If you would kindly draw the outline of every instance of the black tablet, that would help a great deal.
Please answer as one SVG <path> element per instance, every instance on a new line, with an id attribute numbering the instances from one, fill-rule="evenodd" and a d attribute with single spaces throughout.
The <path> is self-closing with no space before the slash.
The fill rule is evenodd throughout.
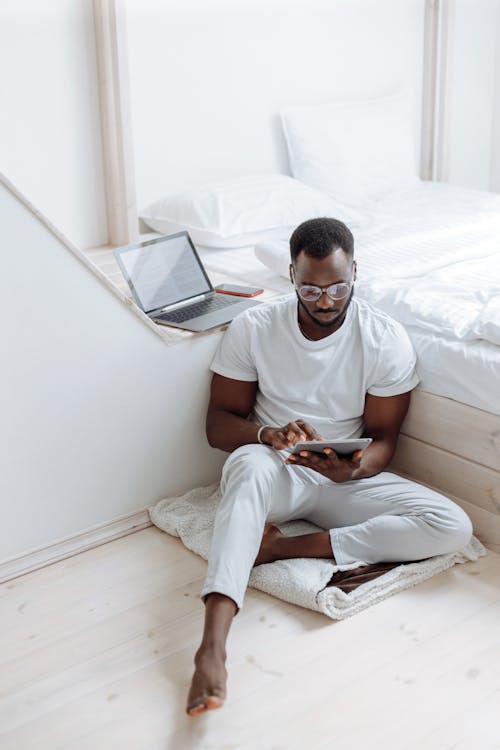
<path id="1" fill-rule="evenodd" d="M 373 438 L 360 438 L 356 439 L 332 440 L 319 440 L 299 442 L 294 446 L 291 452 L 297 454 L 304 450 L 321 453 L 325 448 L 330 447 L 340 456 L 349 455 L 358 450 L 365 450 L 370 444 Z"/>

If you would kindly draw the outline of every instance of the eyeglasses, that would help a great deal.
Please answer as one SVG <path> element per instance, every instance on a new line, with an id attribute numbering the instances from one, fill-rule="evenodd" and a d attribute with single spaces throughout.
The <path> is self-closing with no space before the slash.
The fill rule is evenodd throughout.
<path id="1" fill-rule="evenodd" d="M 326 293 L 331 300 L 339 300 L 345 298 L 349 293 L 353 284 L 353 279 L 349 282 L 345 282 L 337 283 L 324 287 L 313 285 L 298 285 L 294 280 L 294 285 L 300 297 L 305 301 L 313 302 L 319 300 L 322 294 Z"/>

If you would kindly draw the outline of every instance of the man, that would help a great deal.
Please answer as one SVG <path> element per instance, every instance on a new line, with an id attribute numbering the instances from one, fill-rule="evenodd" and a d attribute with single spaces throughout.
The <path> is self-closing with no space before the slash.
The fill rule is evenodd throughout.
<path id="1" fill-rule="evenodd" d="M 292 235 L 290 276 L 296 294 L 277 302 L 256 306 L 236 318 L 224 336 L 211 368 L 214 372 L 207 418 L 207 436 L 211 445 L 231 453 L 222 472 L 222 495 L 215 522 L 207 576 L 201 596 L 205 603 L 205 623 L 202 641 L 195 657 L 195 669 L 186 709 L 191 716 L 222 706 L 226 695 L 225 645 L 232 619 L 241 607 L 252 566 L 287 558 L 307 557 L 328 558 L 340 564 L 418 560 L 462 549 L 470 540 L 473 526 L 464 511 L 451 500 L 420 485 L 384 471 L 395 451 L 399 430 L 409 407 L 411 390 L 417 385 L 416 357 L 407 334 L 399 323 L 353 296 L 356 272 L 351 231 L 341 222 L 327 217 L 303 222 Z M 341 459 L 331 448 L 318 455 L 308 451 L 292 456 L 290 450 L 299 440 L 355 438 L 363 435 L 374 440 L 366 450 Z M 326 531 L 286 538 L 274 524 L 300 518 L 308 520 Z"/>

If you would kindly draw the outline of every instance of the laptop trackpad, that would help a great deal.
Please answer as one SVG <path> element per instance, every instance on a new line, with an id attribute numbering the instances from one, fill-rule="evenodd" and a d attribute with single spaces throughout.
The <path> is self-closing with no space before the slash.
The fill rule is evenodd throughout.
<path id="1" fill-rule="evenodd" d="M 207 330 L 213 327 L 221 326 L 231 322 L 234 317 L 250 307 L 261 303 L 253 300 L 249 300 L 244 302 L 228 305 L 227 308 L 220 309 L 197 318 L 183 322 L 182 326 L 189 330 L 198 331 L 202 331 Z"/>

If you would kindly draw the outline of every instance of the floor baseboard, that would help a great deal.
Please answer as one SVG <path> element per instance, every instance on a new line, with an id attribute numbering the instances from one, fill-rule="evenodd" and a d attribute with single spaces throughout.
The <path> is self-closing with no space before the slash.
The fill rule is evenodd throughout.
<path id="1" fill-rule="evenodd" d="M 152 525 L 147 508 L 105 523 L 75 535 L 43 547 L 36 549 L 0 563 L 0 584 L 69 557 L 148 527 Z"/>

